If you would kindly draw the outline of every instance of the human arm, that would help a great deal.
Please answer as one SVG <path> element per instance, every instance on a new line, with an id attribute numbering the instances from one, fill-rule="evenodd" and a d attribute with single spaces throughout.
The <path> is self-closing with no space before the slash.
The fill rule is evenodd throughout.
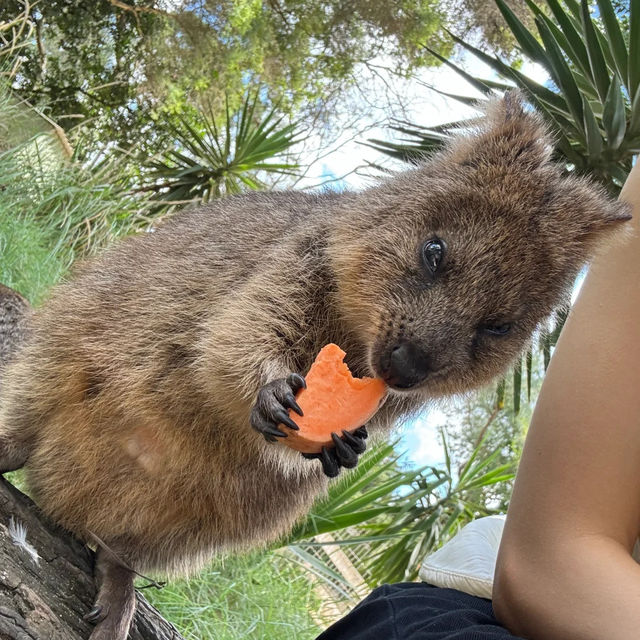
<path id="1" fill-rule="evenodd" d="M 531 640 L 636 640 L 640 629 L 640 567 L 630 556 L 640 528 L 640 164 L 635 165 L 620 197 L 635 206 L 629 234 L 595 259 L 560 338 L 541 391 L 528 434 L 513 494 L 497 563 L 493 600 L 496 615 L 510 630 Z"/>

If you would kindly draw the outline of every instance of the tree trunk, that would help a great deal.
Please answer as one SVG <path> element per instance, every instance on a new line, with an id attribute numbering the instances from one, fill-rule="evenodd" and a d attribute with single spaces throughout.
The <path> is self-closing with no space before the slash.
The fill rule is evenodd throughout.
<path id="1" fill-rule="evenodd" d="M 81 619 L 91 608 L 96 594 L 93 578 L 93 552 L 70 535 L 46 519 L 30 499 L 0 477 L 0 640 L 82 640 L 88 638 L 93 627 Z M 172 625 L 163 619 L 157 611 L 138 592 L 136 616 L 128 640 L 184 640 Z M 11 517 L 26 527 L 26 538 L 41 557 L 37 563 L 21 546 L 15 545 L 9 533 Z"/>

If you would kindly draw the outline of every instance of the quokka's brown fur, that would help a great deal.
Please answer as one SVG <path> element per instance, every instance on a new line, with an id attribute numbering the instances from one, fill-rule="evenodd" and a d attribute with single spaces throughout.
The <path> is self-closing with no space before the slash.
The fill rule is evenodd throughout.
<path id="1" fill-rule="evenodd" d="M 415 389 L 391 391 L 386 404 L 368 426 L 371 434 L 386 433 L 396 419 L 422 407 L 431 398 L 477 388 L 504 372 L 520 353 L 536 327 L 565 297 L 578 271 L 604 237 L 630 215 L 586 180 L 566 175 L 550 161 L 551 143 L 538 116 L 525 109 L 516 94 L 491 104 L 484 122 L 414 169 L 358 193 L 260 192 L 221 200 L 175 216 L 153 232 L 130 237 L 81 267 L 72 280 L 58 288 L 33 319 L 30 338 L 9 370 L 0 405 L 0 470 L 26 465 L 29 483 L 42 509 L 85 540 L 92 531 L 134 569 L 178 573 L 199 568 L 215 551 L 268 543 L 287 531 L 327 486 L 319 465 L 279 444 L 268 444 L 249 424 L 250 410 L 262 385 L 293 372 L 306 372 L 321 346 L 333 341 L 346 349 L 348 366 L 358 375 L 375 375 L 377 354 L 398 340 L 410 340 L 427 348 L 438 370 Z M 447 254 L 442 274 L 429 284 L 420 260 L 420 246 L 433 235 L 446 240 Z M 512 323 L 509 335 L 489 336 L 481 328 L 492 323 Z M 92 638 L 109 638 L 98 626 Z"/>

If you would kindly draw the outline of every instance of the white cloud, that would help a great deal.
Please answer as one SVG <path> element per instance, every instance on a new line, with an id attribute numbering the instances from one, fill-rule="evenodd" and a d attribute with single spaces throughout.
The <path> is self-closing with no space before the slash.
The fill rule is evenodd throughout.
<path id="1" fill-rule="evenodd" d="M 401 429 L 401 440 L 398 449 L 406 452 L 404 459 L 413 466 L 432 465 L 436 466 L 444 463 L 443 447 L 439 435 L 439 427 L 446 422 L 447 417 L 440 409 L 433 407 L 417 418 L 406 423 Z"/>

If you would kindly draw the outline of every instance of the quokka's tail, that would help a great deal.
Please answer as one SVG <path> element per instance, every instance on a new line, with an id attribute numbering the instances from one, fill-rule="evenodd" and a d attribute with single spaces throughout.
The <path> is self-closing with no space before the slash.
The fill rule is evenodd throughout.
<path id="1" fill-rule="evenodd" d="M 0 384 L 3 369 L 14 355 L 23 341 L 27 330 L 27 323 L 30 307 L 26 299 L 13 289 L 0 284 Z"/>
<path id="2" fill-rule="evenodd" d="M 27 332 L 28 318 L 31 308 L 26 299 L 13 289 L 0 284 L 0 393 L 2 389 L 3 373 L 7 365 L 13 358 L 23 342 Z M 15 438 L 0 418 L 0 474 L 23 466 L 27 456 L 27 449 L 19 439 Z M 0 405 L 2 401 L 0 394 Z"/>

